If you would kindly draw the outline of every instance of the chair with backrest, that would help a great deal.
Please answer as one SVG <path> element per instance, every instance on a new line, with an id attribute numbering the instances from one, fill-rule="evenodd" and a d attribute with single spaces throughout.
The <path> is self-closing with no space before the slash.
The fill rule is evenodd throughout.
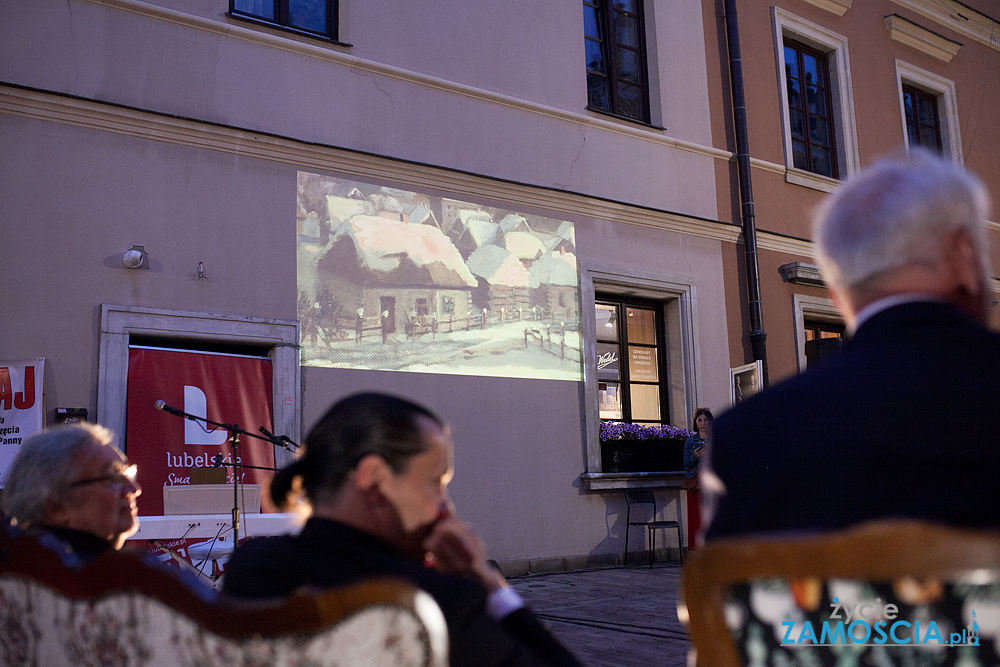
<path id="1" fill-rule="evenodd" d="M 446 667 L 448 660 L 447 628 L 441 611 L 429 594 L 400 579 L 374 578 L 330 590 L 301 590 L 285 598 L 266 600 L 234 600 L 216 594 L 147 559 L 124 552 L 106 553 L 85 565 L 50 535 L 34 536 L 0 524 L 0 665 L 41 665 L 47 667 L 74 667 L 78 665 L 250 665 L 336 667 L 345 665 Z"/>
<path id="2" fill-rule="evenodd" d="M 632 526 L 645 526 L 647 539 L 649 546 L 649 567 L 652 568 L 655 550 L 655 530 L 676 529 L 678 546 L 680 553 L 680 561 L 684 561 L 681 526 L 679 519 L 680 515 L 678 511 L 678 520 L 655 520 L 657 511 L 655 497 L 651 489 L 628 489 L 624 492 L 627 507 L 626 526 L 626 534 L 624 564 L 628 564 L 628 549 L 629 533 Z M 635 505 L 648 505 L 652 508 L 648 519 L 632 519 L 631 514 Z"/>
<path id="3" fill-rule="evenodd" d="M 961 529 L 912 520 L 881 520 L 841 531 L 792 537 L 759 536 L 718 540 L 691 554 L 683 572 L 683 600 L 678 606 L 701 667 L 733 667 L 763 665 L 926 665 L 962 667 L 1000 665 L 1000 531 Z"/>

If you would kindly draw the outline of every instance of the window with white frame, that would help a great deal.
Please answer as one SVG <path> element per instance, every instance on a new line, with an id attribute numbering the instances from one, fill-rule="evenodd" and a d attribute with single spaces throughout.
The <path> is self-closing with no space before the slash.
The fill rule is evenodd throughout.
<path id="1" fill-rule="evenodd" d="M 859 165 L 847 43 L 847 38 L 774 6 L 772 10 L 786 168 L 786 181 L 825 191 L 832 191 L 839 181 L 858 169 Z"/>
<path id="2" fill-rule="evenodd" d="M 650 122 L 648 81 L 646 69 L 645 26 L 642 0 L 583 0 L 588 101 L 587 108 L 646 123 Z"/>
<path id="3" fill-rule="evenodd" d="M 958 164 L 963 163 L 954 83 L 950 80 L 899 60 L 895 61 L 898 93 L 900 102 L 900 116 L 904 144 L 907 148 L 918 146 L 947 155 Z"/>
<path id="4" fill-rule="evenodd" d="M 798 364 L 799 372 L 803 371 L 836 349 L 846 336 L 846 328 L 842 316 L 829 298 L 800 294 L 793 294 L 793 306 Z"/>
<path id="5" fill-rule="evenodd" d="M 594 306 L 582 310 L 582 330 L 595 332 L 584 340 L 585 378 L 585 432 L 587 443 L 587 473 L 598 477 L 587 480 L 590 488 L 610 488 L 597 479 L 604 472 L 599 434 L 600 420 L 606 419 L 687 427 L 689 417 L 694 411 L 697 392 L 694 360 L 697 336 L 694 320 L 694 288 L 691 284 L 676 283 L 645 275 L 624 275 L 615 268 L 598 267 L 584 262 L 581 266 L 581 300 Z"/>

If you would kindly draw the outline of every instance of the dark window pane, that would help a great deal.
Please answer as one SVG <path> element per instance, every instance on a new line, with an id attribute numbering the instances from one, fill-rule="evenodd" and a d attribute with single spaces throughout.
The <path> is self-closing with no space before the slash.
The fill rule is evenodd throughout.
<path id="1" fill-rule="evenodd" d="M 907 121 L 906 125 L 908 140 L 911 145 L 920 145 L 920 140 L 918 131 L 916 123 L 911 121 Z"/>
<path id="2" fill-rule="evenodd" d="M 792 47 L 784 46 L 784 53 L 786 77 L 794 78 L 796 79 L 800 78 L 798 67 L 798 58 L 797 53 Z"/>
<path id="3" fill-rule="evenodd" d="M 814 145 L 829 147 L 829 130 L 827 120 L 817 117 L 810 117 L 810 137 Z"/>
<path id="4" fill-rule="evenodd" d="M 793 148 L 793 166 L 800 169 L 808 170 L 809 166 L 807 161 L 804 142 L 793 140 L 792 144 Z"/>
<path id="5" fill-rule="evenodd" d="M 816 114 L 822 116 L 827 116 L 826 100 L 825 91 L 814 86 L 809 86 L 807 91 L 809 107 L 809 113 Z"/>
<path id="6" fill-rule="evenodd" d="M 598 378 L 600 380 L 618 380 L 620 371 L 620 352 L 617 344 L 599 343 L 596 345 Z"/>
<path id="7" fill-rule="evenodd" d="M 642 0 L 584 0 L 585 54 L 588 73 L 588 107 L 606 110 L 622 116 L 647 122 L 647 86 L 642 38 Z"/>
<path id="8" fill-rule="evenodd" d="M 587 69 L 603 73 L 606 73 L 604 63 L 601 43 L 590 39 L 586 39 L 586 65 Z"/>
<path id="9" fill-rule="evenodd" d="M 829 149 L 816 147 L 811 147 L 812 163 L 812 172 L 828 176 L 832 176 L 832 164 L 830 158 L 830 153 Z"/>
<path id="10" fill-rule="evenodd" d="M 912 121 L 915 120 L 914 103 L 913 96 L 910 92 L 905 92 L 903 97 L 904 101 L 905 116 L 908 121 Z"/>
<path id="11" fill-rule="evenodd" d="M 935 120 L 935 112 L 933 99 L 928 96 L 921 96 L 917 98 L 917 103 L 918 119 L 921 124 L 929 124 L 933 125 Z"/>
<path id="12" fill-rule="evenodd" d="M 920 131 L 920 136 L 919 145 L 920 145 L 931 150 L 937 150 L 939 141 L 938 140 L 938 132 L 934 126 L 921 126 Z"/>
<path id="13" fill-rule="evenodd" d="M 804 129 L 804 118 L 802 113 L 798 110 L 792 109 L 789 116 L 790 122 L 790 129 L 792 138 L 798 140 L 805 140 Z"/>
<path id="14" fill-rule="evenodd" d="M 274 0 L 235 0 L 233 7 L 235 11 L 267 19 L 274 20 L 275 16 L 274 10 L 275 6 Z"/>
<path id="15" fill-rule="evenodd" d="M 801 140 L 805 138 L 804 131 L 804 124 L 802 112 L 796 109 L 792 109 L 790 112 L 791 134 L 794 139 L 799 139 Z"/>
<path id="16" fill-rule="evenodd" d="M 587 79 L 588 83 L 588 105 L 594 108 L 610 110 L 609 95 L 609 88 L 607 78 L 598 74 L 588 73 Z"/>
<path id="17" fill-rule="evenodd" d="M 600 39 L 599 23 L 595 7 L 584 3 L 584 13 L 585 35 L 593 38 Z"/>
<path id="18" fill-rule="evenodd" d="M 614 18 L 615 24 L 615 36 L 618 44 L 634 47 L 638 46 L 637 38 L 636 19 L 633 17 L 618 13 L 616 13 Z"/>
<path id="19" fill-rule="evenodd" d="M 637 52 L 626 49 L 618 49 L 619 58 L 618 69 L 617 71 L 619 78 L 627 80 L 639 84 L 639 61 Z"/>
<path id="20" fill-rule="evenodd" d="M 327 30 L 327 0 L 289 0 L 289 25 L 324 34 Z"/>
<path id="21" fill-rule="evenodd" d="M 789 79 L 787 81 L 787 90 L 789 107 L 801 108 L 800 85 L 797 80 Z"/>
<path id="22" fill-rule="evenodd" d="M 641 93 L 638 87 L 629 83 L 620 81 L 617 88 L 618 98 L 618 113 L 631 118 L 642 118 Z"/>
<path id="23" fill-rule="evenodd" d="M 811 54 L 805 53 L 803 56 L 803 65 L 805 72 L 805 79 L 806 83 L 818 85 L 822 86 L 824 84 L 822 76 L 821 67 L 817 57 Z"/>

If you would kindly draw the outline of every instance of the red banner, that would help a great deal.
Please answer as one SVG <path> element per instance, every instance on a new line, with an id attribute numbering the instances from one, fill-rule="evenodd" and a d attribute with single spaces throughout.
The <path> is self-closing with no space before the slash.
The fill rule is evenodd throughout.
<path id="1" fill-rule="evenodd" d="M 254 434 L 262 426 L 272 431 L 271 380 L 271 362 L 268 358 L 156 348 L 129 347 L 126 447 L 130 461 L 138 466 L 138 480 L 144 489 L 138 503 L 140 517 L 164 515 L 164 487 L 190 484 L 190 469 L 212 467 L 220 454 L 225 471 L 226 483 L 233 483 L 234 444 L 228 441 L 229 432 L 154 409 L 154 404 L 159 400 L 184 412 L 221 423 L 237 425 Z M 241 483 L 260 484 L 266 490 L 274 463 L 273 445 L 260 439 L 243 436 L 234 460 L 242 465 L 263 467 L 269 469 L 240 468 Z"/>

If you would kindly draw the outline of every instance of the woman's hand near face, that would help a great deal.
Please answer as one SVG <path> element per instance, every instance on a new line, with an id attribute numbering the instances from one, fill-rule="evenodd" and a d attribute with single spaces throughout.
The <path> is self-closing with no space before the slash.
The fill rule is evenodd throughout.
<path id="1" fill-rule="evenodd" d="M 424 547 L 433 558 L 436 569 L 442 573 L 463 575 L 476 579 L 491 592 L 507 585 L 502 575 L 487 562 L 485 545 L 480 537 L 474 534 L 470 526 L 459 519 L 453 514 L 448 513 L 438 521 L 424 542 Z"/>

